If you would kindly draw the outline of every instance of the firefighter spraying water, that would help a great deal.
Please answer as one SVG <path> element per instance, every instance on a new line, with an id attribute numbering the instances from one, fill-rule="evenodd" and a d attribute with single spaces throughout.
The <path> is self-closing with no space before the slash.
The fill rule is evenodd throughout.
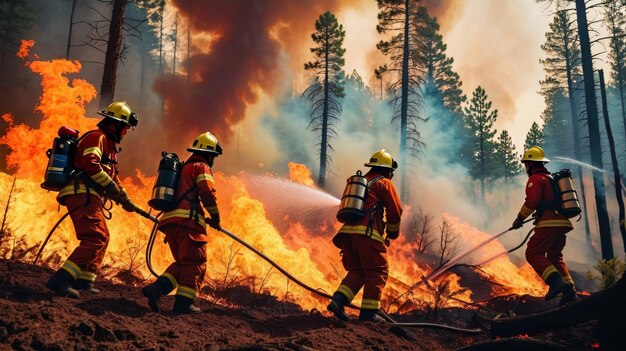
<path id="1" fill-rule="evenodd" d="M 531 237 L 526 250 L 526 257 L 529 263 L 545 282 L 549 286 L 549 290 L 545 296 L 545 300 L 550 300 L 561 294 L 560 306 L 579 298 L 574 287 L 574 282 L 565 263 L 562 252 L 566 242 L 566 234 L 574 228 L 569 219 L 578 216 L 581 212 L 576 192 L 574 189 L 570 170 L 563 170 L 551 176 L 545 166 L 550 161 L 545 156 L 543 149 L 538 146 L 533 146 L 526 150 L 521 161 L 524 165 L 529 178 L 526 187 L 526 199 L 512 225 L 514 229 L 521 228 L 525 219 L 535 211 L 535 234 Z"/>
<path id="2" fill-rule="evenodd" d="M 208 240 L 206 232 L 206 222 L 213 229 L 220 230 L 220 217 L 217 202 L 215 184 L 211 169 L 216 158 L 223 153 L 222 148 L 216 137 L 209 132 L 198 135 L 188 150 L 193 155 L 182 165 L 176 155 L 164 153 L 159 169 L 159 173 L 153 192 L 153 196 L 149 203 L 151 207 L 164 212 L 159 221 L 158 228 L 166 234 L 166 239 L 175 260 L 156 281 L 144 287 L 142 291 L 153 311 L 158 312 L 160 308 L 159 303 L 160 297 L 176 289 L 176 297 L 173 310 L 178 313 L 200 313 L 200 309 L 193 305 L 206 273 L 206 244 Z M 204 209 L 211 215 L 206 221 Z"/>
<path id="3" fill-rule="evenodd" d="M 381 294 L 388 277 L 388 268 L 386 248 L 390 240 L 398 239 L 402 206 L 397 192 L 391 180 L 398 164 L 384 148 L 373 154 L 366 166 L 372 169 L 363 176 L 360 172 L 349 178 L 337 217 L 344 224 L 333 239 L 333 243 L 342 250 L 342 264 L 348 272 L 333 296 L 327 308 L 341 320 L 348 321 L 349 317 L 344 311 L 344 306 L 350 303 L 363 286 L 364 290 L 359 319 L 369 321 L 380 319 L 377 315 L 380 305 Z"/>

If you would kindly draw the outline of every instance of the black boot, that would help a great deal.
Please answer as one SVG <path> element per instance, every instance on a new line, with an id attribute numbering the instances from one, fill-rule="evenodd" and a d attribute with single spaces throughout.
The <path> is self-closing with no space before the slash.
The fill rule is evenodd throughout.
<path id="1" fill-rule="evenodd" d="M 94 282 L 92 282 L 88 280 L 78 278 L 72 285 L 74 289 L 92 294 L 99 294 L 101 290 L 94 288 L 93 283 Z"/>
<path id="2" fill-rule="evenodd" d="M 360 310 L 359 319 L 361 321 L 370 321 L 376 323 L 385 322 L 385 319 L 384 319 L 377 314 L 378 310 L 370 309 L 362 309 Z"/>
<path id="3" fill-rule="evenodd" d="M 46 285 L 46 287 L 53 291 L 56 295 L 78 299 L 80 297 L 80 293 L 72 287 L 72 283 L 74 282 L 74 278 L 70 273 L 63 269 L 60 269 L 50 277 Z"/>
<path id="4" fill-rule="evenodd" d="M 176 295 L 173 310 L 175 313 L 186 314 L 197 314 L 202 312 L 201 309 L 193 305 L 194 300 L 190 298 L 179 295 Z"/>
<path id="5" fill-rule="evenodd" d="M 142 288 L 142 294 L 148 298 L 148 303 L 152 311 L 156 312 L 160 311 L 159 303 L 161 295 L 166 295 L 173 290 L 173 286 L 170 280 L 166 278 L 161 276 L 154 282 Z"/>
<path id="6" fill-rule="evenodd" d="M 567 284 L 568 286 L 564 292 L 563 291 L 562 297 L 559 303 L 559 306 L 563 306 L 578 299 L 578 296 L 573 285 Z"/>
<path id="7" fill-rule="evenodd" d="M 568 289 L 568 284 L 564 282 L 559 272 L 553 272 L 547 277 L 546 282 L 549 286 L 549 290 L 545 296 L 546 301 L 550 300 L 554 298 Z"/>
<path id="8" fill-rule="evenodd" d="M 344 306 L 349 303 L 348 298 L 344 295 L 340 293 L 335 292 L 331 301 L 327 307 L 327 310 L 331 312 L 339 319 L 346 322 L 350 320 L 350 317 L 346 314 L 344 310 Z"/>

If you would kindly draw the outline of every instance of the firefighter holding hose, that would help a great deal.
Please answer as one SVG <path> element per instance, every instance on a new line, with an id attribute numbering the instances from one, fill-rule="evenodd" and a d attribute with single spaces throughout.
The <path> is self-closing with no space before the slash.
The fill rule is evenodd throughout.
<path id="1" fill-rule="evenodd" d="M 536 211 L 534 233 L 527 244 L 526 259 L 533 268 L 549 286 L 549 290 L 545 296 L 545 300 L 550 300 L 561 294 L 560 306 L 578 299 L 574 286 L 574 282 L 564 261 L 562 251 L 566 242 L 566 233 L 574 229 L 568 218 L 557 210 L 554 204 L 557 200 L 550 173 L 544 165 L 550 161 L 545 156 L 543 149 L 538 146 L 532 146 L 525 151 L 521 161 L 524 165 L 529 178 L 526 187 L 526 197 L 525 201 L 512 225 L 513 230 L 521 228 L 524 220 Z"/>
<path id="2" fill-rule="evenodd" d="M 78 172 L 69 183 L 61 189 L 57 197 L 58 202 L 67 207 L 76 232 L 77 237 L 80 242 L 58 271 L 49 278 L 46 286 L 60 296 L 78 298 L 81 291 L 95 294 L 100 292 L 93 285 L 104 258 L 110 237 L 103 208 L 106 200 L 110 199 L 121 205 L 127 212 L 134 212 L 137 208 L 126 193 L 118 178 L 117 146 L 130 128 L 137 126 L 138 119 L 126 102 L 115 102 L 97 113 L 104 117 L 98 124 L 98 129 L 85 133 L 78 143 L 72 167 Z"/>
<path id="3" fill-rule="evenodd" d="M 344 310 L 344 306 L 350 303 L 362 287 L 364 287 L 363 297 L 359 316 L 359 320 L 368 321 L 381 321 L 382 317 L 376 316 L 380 306 L 381 295 L 388 276 L 388 265 L 386 251 L 386 245 L 389 239 L 397 239 L 399 235 L 402 206 L 397 192 L 391 180 L 397 164 L 386 150 L 382 149 L 372 155 L 365 167 L 371 167 L 370 171 L 363 176 L 359 172 L 348 180 L 348 186 L 344 195 L 359 184 L 357 179 L 356 183 L 351 184 L 353 178 L 361 178 L 366 188 L 362 216 L 354 220 L 347 220 L 333 239 L 333 243 L 342 250 L 342 263 L 348 273 L 334 294 L 330 303 L 327 308 L 338 318 L 345 321 L 350 319 Z M 338 216 L 341 222 L 340 214 L 344 208 L 342 204 Z"/>
<path id="4" fill-rule="evenodd" d="M 221 145 L 213 134 L 206 132 L 198 136 L 187 151 L 193 153 L 184 164 L 180 172 L 177 188 L 175 193 L 180 195 L 175 208 L 164 213 L 160 218 L 158 226 L 160 230 L 166 234 L 166 239 L 175 260 L 157 280 L 143 288 L 142 292 L 148 299 L 149 306 L 156 312 L 160 310 L 159 303 L 160 297 L 167 294 L 176 289 L 176 295 L 173 310 L 178 313 L 201 313 L 200 309 L 193 305 L 205 275 L 206 269 L 206 245 L 208 241 L 204 208 L 210 215 L 208 222 L 209 226 L 217 230 L 221 229 L 219 212 L 217 203 L 215 183 L 211 169 L 214 163 L 215 158 L 222 154 L 223 150 Z"/>

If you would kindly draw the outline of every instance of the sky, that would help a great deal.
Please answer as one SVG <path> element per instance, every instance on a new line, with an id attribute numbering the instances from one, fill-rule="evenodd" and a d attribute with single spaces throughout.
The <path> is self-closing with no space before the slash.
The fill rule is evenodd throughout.
<path id="1" fill-rule="evenodd" d="M 544 6 L 536 4 L 536 0 L 457 0 L 454 4 L 455 8 L 450 9 L 438 20 L 441 24 L 444 41 L 448 46 L 447 54 L 455 59 L 454 68 L 459 74 L 463 83 L 463 92 L 470 98 L 473 90 L 479 85 L 485 88 L 493 105 L 499 112 L 499 118 L 495 126 L 500 132 L 503 128 L 509 131 L 518 150 L 521 151 L 526 134 L 534 121 L 540 122 L 540 114 L 545 106 L 543 99 L 538 93 L 540 80 L 544 78 L 544 72 L 538 60 L 544 56 L 540 46 L 544 41 L 545 33 L 548 29 L 549 15 Z M 344 43 L 346 48 L 346 73 L 356 69 L 367 83 L 373 74 L 374 62 L 383 62 L 384 58 L 375 50 L 375 44 L 382 38 L 375 30 L 378 10 L 374 2 L 361 1 L 341 10 L 337 15 L 346 29 L 346 38 Z"/>

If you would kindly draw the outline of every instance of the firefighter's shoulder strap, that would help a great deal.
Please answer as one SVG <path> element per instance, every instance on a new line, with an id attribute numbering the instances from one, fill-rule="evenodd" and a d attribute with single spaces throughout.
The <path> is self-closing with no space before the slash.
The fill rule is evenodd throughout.
<path id="1" fill-rule="evenodd" d="M 540 204 L 536 211 L 537 213 L 537 218 L 540 218 L 545 210 L 550 210 L 557 211 L 562 209 L 562 204 L 561 200 L 560 191 L 558 184 L 551 175 L 547 174 L 546 177 L 550 186 L 552 192 L 553 198 L 551 201 L 545 200 L 547 199 L 542 199 Z"/>
<path id="2" fill-rule="evenodd" d="M 365 210 L 367 216 L 367 214 L 369 214 L 369 218 L 368 223 L 366 230 L 366 236 L 367 236 L 371 237 L 373 233 L 373 227 L 375 219 L 375 214 L 377 209 L 382 203 L 382 198 L 368 209 Z M 385 177 L 381 175 L 374 178 L 370 181 L 368 183 L 368 194 L 370 190 L 371 186 L 375 183 Z"/>

